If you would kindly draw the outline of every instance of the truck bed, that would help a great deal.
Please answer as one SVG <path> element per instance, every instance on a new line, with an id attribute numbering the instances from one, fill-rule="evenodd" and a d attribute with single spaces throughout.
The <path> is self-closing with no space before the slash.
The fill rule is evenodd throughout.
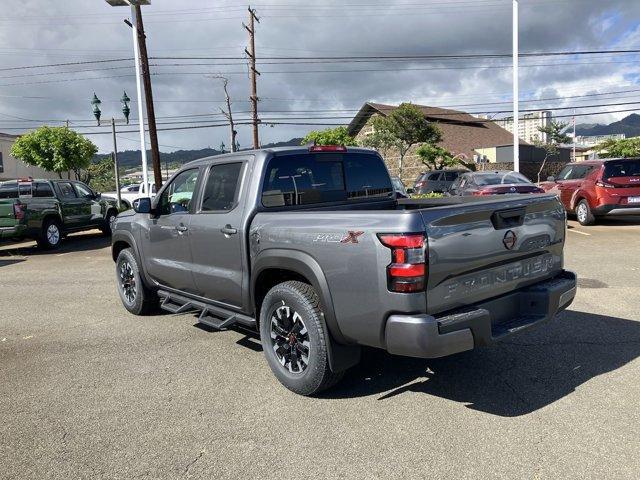
<path id="1" fill-rule="evenodd" d="M 384 204 L 370 204 L 357 210 L 340 207 L 309 208 L 277 212 L 258 212 L 250 225 L 250 255 L 253 262 L 268 249 L 296 250 L 310 254 L 326 274 L 342 332 L 346 338 L 358 338 L 363 343 L 378 347 L 383 341 L 384 321 L 377 322 L 396 312 L 440 314 L 478 303 L 553 277 L 562 270 L 566 219 L 564 210 L 555 195 L 511 195 L 486 198 L 475 197 L 407 200 Z M 392 261 L 390 251 L 378 239 L 379 233 L 425 233 L 427 248 L 426 270 L 427 284 L 426 292 L 409 294 L 392 293 L 387 290 L 386 268 Z M 343 243 L 344 238 L 352 232 L 358 234 L 357 243 Z M 505 246 L 505 235 L 516 236 L 513 248 Z M 379 329 L 370 328 L 374 322 Z"/>

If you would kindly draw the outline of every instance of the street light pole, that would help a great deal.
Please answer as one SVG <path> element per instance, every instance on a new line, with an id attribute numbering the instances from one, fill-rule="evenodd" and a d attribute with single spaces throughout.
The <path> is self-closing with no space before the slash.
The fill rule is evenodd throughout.
<path id="1" fill-rule="evenodd" d="M 118 211 L 121 209 L 121 196 L 119 176 L 119 168 L 117 156 L 117 147 L 116 128 L 115 119 L 113 116 L 111 119 L 112 132 L 113 140 L 113 155 L 116 190 L 117 204 Z"/>
<path id="2" fill-rule="evenodd" d="M 136 79 L 136 85 L 137 103 L 139 123 L 139 131 L 141 147 L 141 154 L 143 178 L 143 193 L 148 195 L 148 168 L 146 152 L 146 141 L 142 94 L 142 82 L 140 64 L 140 56 L 137 29 L 132 25 L 132 31 L 134 46 L 134 52 Z M 132 18 L 135 26 L 135 20 L 136 10 L 134 4 L 130 4 Z"/>
<path id="3" fill-rule="evenodd" d="M 519 145 L 519 75 L 518 71 L 519 67 L 519 57 L 518 48 L 519 50 L 518 38 L 519 34 L 518 29 L 518 0 L 513 0 L 513 137 L 514 159 L 514 171 L 520 172 Z"/>

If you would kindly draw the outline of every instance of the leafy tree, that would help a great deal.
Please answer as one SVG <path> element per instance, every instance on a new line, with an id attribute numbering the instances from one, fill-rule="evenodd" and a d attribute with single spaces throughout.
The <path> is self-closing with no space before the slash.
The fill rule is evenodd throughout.
<path id="1" fill-rule="evenodd" d="M 361 146 L 374 149 L 380 153 L 382 157 L 386 157 L 389 151 L 393 148 L 398 148 L 397 143 L 397 139 L 388 131 L 381 131 L 375 130 L 370 134 L 363 138 L 360 142 Z"/>
<path id="2" fill-rule="evenodd" d="M 97 147 L 89 140 L 76 132 L 66 127 L 53 127 L 43 126 L 35 130 L 19 137 L 14 144 L 11 150 L 11 155 L 30 165 L 36 166 L 46 170 L 56 172 L 62 179 L 62 172 L 73 171 L 79 179 L 81 169 L 88 167 L 92 158 L 97 151 Z"/>
<path id="3" fill-rule="evenodd" d="M 437 144 L 441 139 L 442 135 L 440 129 L 435 125 L 427 121 L 423 112 L 417 107 L 409 103 L 403 103 L 388 115 L 375 117 L 373 120 L 373 126 L 375 131 L 383 133 L 395 139 L 394 144 L 398 149 L 400 158 L 399 165 L 399 176 L 402 177 L 404 158 L 412 146 L 421 143 Z"/>
<path id="4" fill-rule="evenodd" d="M 559 152 L 559 145 L 569 143 L 572 139 L 564 132 L 568 124 L 563 122 L 552 121 L 550 124 L 544 127 L 538 127 L 539 132 L 546 134 L 546 141 L 544 142 L 539 139 L 534 140 L 534 145 L 545 150 L 545 156 L 537 175 L 538 182 L 540 182 L 540 177 L 548 159 L 551 157 L 557 156 Z"/>
<path id="5" fill-rule="evenodd" d="M 636 157 L 640 156 L 640 137 L 635 137 L 631 138 L 617 140 L 611 139 L 604 142 L 595 147 L 595 149 L 598 153 L 599 157 L 604 158 L 621 158 Z"/>
<path id="6" fill-rule="evenodd" d="M 89 164 L 82 174 L 80 179 L 87 184 L 94 190 L 100 192 L 111 191 L 115 190 L 116 185 L 115 180 L 114 163 L 112 158 L 106 157 L 98 162 Z"/>
<path id="7" fill-rule="evenodd" d="M 428 144 L 423 144 L 416 150 L 416 154 L 420 157 L 422 163 L 432 170 L 441 170 L 446 167 L 455 166 L 458 162 L 455 156 L 445 148 L 436 145 Z"/>
<path id="8" fill-rule="evenodd" d="M 329 128 L 324 130 L 312 131 L 305 136 L 301 142 L 302 146 L 309 143 L 314 143 L 318 145 L 333 145 L 356 146 L 357 144 L 354 138 L 348 134 L 347 127 L 342 126 L 334 128 Z"/>

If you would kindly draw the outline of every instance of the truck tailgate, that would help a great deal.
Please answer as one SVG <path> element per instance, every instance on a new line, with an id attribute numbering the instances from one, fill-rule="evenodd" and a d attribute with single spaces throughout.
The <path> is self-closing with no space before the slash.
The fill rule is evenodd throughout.
<path id="1" fill-rule="evenodd" d="M 549 278 L 561 270 L 563 266 L 563 246 L 565 237 L 566 215 L 561 203 L 552 195 L 516 195 L 451 206 L 438 207 L 420 210 L 425 224 L 428 241 L 427 296 L 427 312 L 433 314 L 473 304 Z"/>
<path id="2" fill-rule="evenodd" d="M 14 199 L 0 199 L 0 227 L 11 227 L 15 226 L 17 222 L 15 218 L 14 209 Z"/>

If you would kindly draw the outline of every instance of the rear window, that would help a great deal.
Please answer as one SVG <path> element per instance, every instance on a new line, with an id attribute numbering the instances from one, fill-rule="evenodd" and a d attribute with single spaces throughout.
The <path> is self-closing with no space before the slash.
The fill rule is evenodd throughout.
<path id="1" fill-rule="evenodd" d="M 17 182 L 13 181 L 14 182 L 0 182 L 0 198 L 4 199 L 11 198 L 18 198 L 18 186 Z"/>
<path id="2" fill-rule="evenodd" d="M 507 184 L 529 184 L 531 183 L 527 178 L 520 174 L 515 172 L 511 172 L 507 173 L 496 173 L 478 174 L 474 176 L 474 183 L 479 186 Z"/>
<path id="3" fill-rule="evenodd" d="M 606 162 L 603 177 L 605 179 L 619 177 L 640 176 L 640 159 L 631 159 L 627 160 L 623 160 Z"/>
<path id="4" fill-rule="evenodd" d="M 318 154 L 300 154 L 276 156 L 271 159 L 267 167 L 263 187 L 262 204 L 267 207 L 305 205 L 355 200 L 375 197 L 388 198 L 393 197 L 393 189 L 389 175 L 384 165 L 377 156 L 369 154 L 347 153 L 320 153 Z"/>

